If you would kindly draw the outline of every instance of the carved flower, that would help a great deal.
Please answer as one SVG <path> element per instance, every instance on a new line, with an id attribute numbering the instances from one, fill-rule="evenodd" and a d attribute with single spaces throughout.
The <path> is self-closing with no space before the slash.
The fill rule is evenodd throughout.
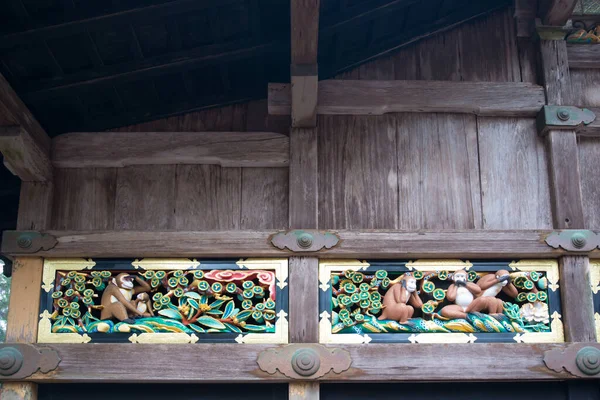
<path id="1" fill-rule="evenodd" d="M 545 302 L 536 301 L 533 303 L 528 303 L 523 305 L 520 310 L 520 314 L 522 318 L 526 321 L 530 323 L 534 322 L 547 324 L 549 321 L 549 313 L 548 306 Z"/>

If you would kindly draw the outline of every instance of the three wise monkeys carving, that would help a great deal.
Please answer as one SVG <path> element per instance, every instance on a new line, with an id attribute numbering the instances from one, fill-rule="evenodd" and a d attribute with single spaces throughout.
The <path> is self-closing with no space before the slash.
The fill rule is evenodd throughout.
<path id="1" fill-rule="evenodd" d="M 465 319 L 468 313 L 477 312 L 482 312 L 490 314 L 499 314 L 503 312 L 504 301 L 496 297 L 501 291 L 511 298 L 515 298 L 518 294 L 518 290 L 511 281 L 508 271 L 500 270 L 493 274 L 484 275 L 475 283 L 469 281 L 467 271 L 463 269 L 455 272 L 452 278 L 452 282 L 447 290 L 446 297 L 451 304 L 444 306 L 440 311 L 441 317 L 449 319 Z M 379 320 L 395 320 L 401 323 L 405 323 L 413 316 L 415 309 L 423 307 L 423 302 L 419 296 L 417 288 L 417 280 L 411 273 L 407 273 L 391 286 L 384 296 L 383 303 L 384 308 Z"/>

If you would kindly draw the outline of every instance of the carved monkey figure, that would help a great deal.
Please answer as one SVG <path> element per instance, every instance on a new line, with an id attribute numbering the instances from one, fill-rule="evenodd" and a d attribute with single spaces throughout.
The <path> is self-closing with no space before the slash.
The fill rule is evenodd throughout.
<path id="1" fill-rule="evenodd" d="M 500 270 L 493 274 L 488 274 L 480 278 L 477 283 L 482 291 L 480 295 L 474 300 L 468 308 L 466 312 L 479 312 L 486 311 L 490 314 L 495 314 L 502 313 L 503 311 L 504 302 L 496 297 L 501 291 L 512 298 L 517 297 L 518 293 L 517 289 L 511 281 L 508 271 L 504 270 Z"/>
<path id="2" fill-rule="evenodd" d="M 404 274 L 400 282 L 392 285 L 385 294 L 383 301 L 384 308 L 379 320 L 389 319 L 404 323 L 414 315 L 414 308 L 419 308 L 424 305 L 417 293 L 417 285 L 416 278 L 410 274 Z"/>
<path id="3" fill-rule="evenodd" d="M 150 300 L 150 296 L 145 292 L 137 295 L 136 299 L 134 302 L 136 309 L 141 312 L 144 317 L 153 317 L 154 313 L 152 308 L 152 304 Z"/>
<path id="4" fill-rule="evenodd" d="M 453 274 L 453 282 L 449 287 L 446 294 L 448 301 L 455 303 L 443 307 L 440 312 L 442 316 L 452 319 L 462 318 L 466 318 L 466 314 L 467 310 L 477 295 L 481 294 L 482 290 L 478 285 L 468 281 L 468 273 L 464 270 L 459 270 Z"/>
<path id="5" fill-rule="evenodd" d="M 138 310 L 132 300 L 133 296 L 142 293 L 150 292 L 151 288 L 150 285 L 139 277 L 130 275 L 126 273 L 120 273 L 108 284 L 103 293 L 101 299 L 102 312 L 101 313 L 101 319 L 106 319 L 115 318 L 122 322 L 131 323 L 134 321 L 129 316 L 143 316 L 143 313 Z M 134 279 L 140 286 L 134 287 Z"/>

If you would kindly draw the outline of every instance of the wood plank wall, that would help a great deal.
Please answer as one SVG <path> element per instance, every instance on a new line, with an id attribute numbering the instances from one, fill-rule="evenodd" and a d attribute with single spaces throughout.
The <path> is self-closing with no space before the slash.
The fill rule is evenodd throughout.
<path id="1" fill-rule="evenodd" d="M 214 165 L 157 165 L 111 168 L 57 169 L 55 180 L 56 188 L 52 224 L 52 229 L 81 230 L 99 230 L 110 229 L 133 230 L 225 230 L 248 229 L 277 229 L 286 228 L 288 224 L 288 168 L 224 168 Z M 280 130 L 269 125 L 266 116 L 266 102 L 258 101 L 250 103 L 213 109 L 121 128 L 114 130 L 128 132 L 157 131 L 241 131 Z M 262 116 L 259 111 L 264 109 Z"/>
<path id="2" fill-rule="evenodd" d="M 318 121 L 319 205 L 319 229 L 389 228 L 397 229 L 551 229 L 552 225 L 546 153 L 543 142 L 536 134 L 534 118 L 493 118 L 454 114 L 421 114 L 398 113 L 379 116 L 320 116 Z M 52 228 L 83 230 L 109 229 L 184 230 L 238 229 L 279 229 L 288 227 L 288 168 L 225 168 L 201 165 L 174 166 L 139 166 L 116 169 L 57 170 Z M 510 81 L 537 82 L 536 50 L 532 42 L 516 38 L 512 13 L 505 9 L 417 43 L 339 75 L 336 79 L 398 79 L 474 81 Z M 264 130 L 279 131 L 290 123 L 266 118 L 266 102 L 259 101 L 198 112 L 118 129 L 122 131 L 191 131 Z M 600 140 L 581 138 L 580 143 L 582 186 L 588 228 L 600 227 L 600 189 L 596 182 L 600 172 Z M 596 70 L 574 70 L 572 79 L 583 105 L 600 107 L 600 72 Z"/>

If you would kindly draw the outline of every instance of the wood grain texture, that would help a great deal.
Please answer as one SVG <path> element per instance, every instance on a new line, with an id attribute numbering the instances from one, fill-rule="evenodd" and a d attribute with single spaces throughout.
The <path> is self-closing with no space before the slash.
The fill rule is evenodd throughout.
<path id="1" fill-rule="evenodd" d="M 289 162 L 289 139 L 285 135 L 267 132 L 120 132 L 106 132 L 101 134 L 91 132 L 62 134 L 52 140 L 52 162 L 55 167 L 68 168 L 103 167 L 122 167 L 134 165 L 182 164 L 213 164 L 229 167 L 286 167 Z"/>
<path id="2" fill-rule="evenodd" d="M 540 17 L 545 25 L 558 26 L 564 26 L 569 18 L 570 18 L 577 3 L 577 0 L 539 0 L 538 12 Z"/>
<path id="3" fill-rule="evenodd" d="M 228 383 L 234 380 L 238 382 L 282 382 L 290 379 L 278 373 L 271 375 L 259 369 L 255 360 L 261 351 L 281 347 L 277 345 L 197 344 L 186 344 L 172 345 L 166 344 L 138 345 L 98 343 L 94 345 L 58 344 L 48 346 L 57 351 L 62 361 L 56 370 L 47 374 L 36 373 L 27 380 L 39 382 L 143 382 L 182 383 L 203 382 Z M 340 374 L 329 373 L 318 381 L 359 381 L 363 382 L 412 381 L 456 381 L 457 371 L 461 371 L 461 381 L 513 381 L 574 379 L 568 372 L 556 372 L 544 367 L 543 358 L 544 351 L 566 348 L 567 344 L 532 344 L 482 343 L 477 345 L 469 344 L 397 344 L 333 345 L 328 347 L 345 349 L 349 352 L 353 361 L 350 369 Z M 154 365 L 146 360 L 160 360 L 165 358 L 181 360 L 177 363 L 165 362 L 159 373 Z"/>
<path id="4" fill-rule="evenodd" d="M 600 186 L 597 181 L 600 176 L 600 140 L 597 138 L 579 138 L 578 149 L 580 162 L 581 182 L 582 197 L 584 218 L 585 229 L 594 229 L 600 226 Z"/>
<path id="5" fill-rule="evenodd" d="M 597 46 L 589 45 L 567 44 L 568 62 L 570 68 L 600 68 L 600 48 Z"/>
<path id="6" fill-rule="evenodd" d="M 39 146 L 43 152 L 47 154 L 50 150 L 50 139 L 42 127 L 18 96 L 4 77 L 0 73 L 0 104 L 2 105 L 0 125 L 20 125 L 24 130 L 30 134 L 33 139 Z"/>
<path id="7" fill-rule="evenodd" d="M 574 101 L 574 105 L 582 107 L 600 107 L 600 69 L 574 69 L 570 70 L 572 90 L 576 95 Z M 596 124 L 599 124 L 598 119 L 600 119 L 600 115 L 598 112 L 597 115 Z"/>
<path id="8" fill-rule="evenodd" d="M 19 201 L 19 208 L 17 220 L 17 229 L 22 230 L 43 230 L 51 228 L 51 213 L 53 202 L 54 184 L 46 182 L 22 182 L 21 187 Z"/>
<path id="9" fill-rule="evenodd" d="M 560 287 L 561 291 L 562 313 L 564 321 L 565 339 L 570 342 L 596 342 L 596 335 L 594 319 L 594 307 L 589 275 L 590 269 L 589 264 L 589 260 L 587 256 L 566 256 L 559 259 L 559 271 L 561 279 L 561 283 Z"/>
<path id="10" fill-rule="evenodd" d="M 596 138 L 600 137 L 600 108 L 589 107 L 589 109 L 596 115 L 596 119 L 588 125 L 580 126 L 577 131 L 578 136 L 587 136 L 596 137 Z"/>
<path id="11" fill-rule="evenodd" d="M 426 80 L 461 81 L 461 53 L 460 48 L 461 44 L 460 40 L 461 34 L 461 30 L 452 30 L 444 34 L 438 35 L 425 39 L 418 44 L 419 69 L 418 70 L 420 80 Z"/>
<path id="12" fill-rule="evenodd" d="M 518 52 L 515 33 L 514 16 L 507 10 L 502 10 L 474 20 L 460 27 L 460 67 L 462 79 L 466 81 L 511 82 L 521 82 Z M 495 43 L 491 47 L 489 43 Z"/>
<path id="13" fill-rule="evenodd" d="M 291 257 L 289 267 L 289 296 L 290 300 L 289 307 L 289 338 L 291 343 L 318 343 L 319 317 L 319 292 L 318 267 L 319 261 L 317 257 Z"/>
<path id="14" fill-rule="evenodd" d="M 113 168 L 87 168 L 85 169 L 56 169 L 55 178 L 55 187 L 52 217 L 52 228 L 60 230 L 108 230 L 114 228 L 117 169 Z"/>
<path id="15" fill-rule="evenodd" d="M 315 399 L 319 399 L 320 393 L 320 386 L 318 383 L 310 382 L 303 382 L 299 383 L 293 382 L 295 383 L 290 383 L 290 388 L 289 393 L 288 400 L 296 400 Z"/>
<path id="16" fill-rule="evenodd" d="M 353 229 L 336 231 L 340 237 L 340 243 L 334 248 L 317 253 L 307 253 L 302 256 L 318 256 L 322 258 L 451 258 L 503 258 L 509 254 L 515 258 L 556 258 L 566 254 L 564 250 L 551 248 L 543 241 L 552 231 L 517 230 L 513 231 L 481 230 L 406 231 Z M 173 231 L 128 230 L 79 232 L 67 231 L 45 231 L 58 238 L 58 244 L 51 250 L 38 252 L 35 256 L 54 257 L 165 257 L 173 256 L 218 257 L 224 254 L 233 257 L 284 257 L 293 253 L 275 248 L 268 238 L 276 232 L 272 230 L 200 231 L 179 232 Z M 590 251 L 590 258 L 600 258 L 600 250 Z M 8 255 L 19 256 L 26 254 L 12 252 Z"/>
<path id="17" fill-rule="evenodd" d="M 241 184 L 242 170 L 238 168 L 222 168 L 218 166 L 206 165 L 177 165 L 175 188 L 175 229 L 180 231 L 195 230 L 232 230 L 239 229 L 241 218 Z"/>
<path id="18" fill-rule="evenodd" d="M 479 176 L 476 116 L 448 114 L 398 114 L 398 142 L 397 146 L 398 158 L 399 206 L 399 229 L 473 229 L 482 227 L 481 202 Z"/>
<path id="19" fill-rule="evenodd" d="M 115 203 L 115 229 L 132 230 L 158 230 L 173 229 L 175 225 L 175 181 L 176 165 L 159 165 L 157 166 L 134 166 L 122 168 L 117 171 L 117 177 Z"/>
<path id="20" fill-rule="evenodd" d="M 555 130 L 550 130 L 547 136 L 547 141 L 549 157 L 550 185 L 554 227 L 564 229 L 579 229 L 585 227 L 582 201 L 582 197 L 577 142 L 575 131 Z"/>
<path id="21" fill-rule="evenodd" d="M 284 229 L 288 227 L 289 221 L 288 204 L 289 192 L 289 173 L 288 168 L 243 168 L 242 173 L 241 216 L 240 229 Z"/>
<path id="22" fill-rule="evenodd" d="M 544 104 L 543 88 L 529 83 L 513 82 L 457 82 L 435 81 L 378 81 L 326 80 L 319 83 L 319 93 L 317 113 L 327 115 L 379 115 L 396 112 L 431 112 L 468 113 L 487 116 L 535 116 Z M 289 115 L 291 111 L 290 84 L 269 84 L 269 113 L 276 115 Z M 452 94 L 446 96 L 439 93 Z"/>
<path id="23" fill-rule="evenodd" d="M 293 64 L 315 64 L 317 61 L 319 21 L 320 0 L 292 0 L 290 3 L 291 25 L 291 59 Z"/>
<path id="24" fill-rule="evenodd" d="M 317 206 L 318 208 L 318 173 L 317 128 L 307 129 L 292 128 L 290 135 L 290 148 L 289 187 L 290 191 L 289 196 L 289 228 L 316 229 L 318 225 Z"/>
<path id="25" fill-rule="evenodd" d="M 52 165 L 47 151 L 42 148 L 31 135 L 20 126 L 8 127 L 0 127 L 0 150 L 4 159 L 4 164 L 13 174 L 17 176 L 23 181 L 41 181 L 43 182 L 52 181 Z"/>
<path id="26" fill-rule="evenodd" d="M 573 89 L 571 85 L 571 79 L 568 66 L 568 62 L 566 42 L 562 40 L 540 40 L 539 44 L 540 48 L 542 64 L 542 76 L 548 105 L 565 105 L 569 106 L 574 104 Z"/>
<path id="27" fill-rule="evenodd" d="M 319 227 L 325 229 L 377 229 L 384 228 L 393 229 L 398 227 L 398 188 L 396 146 L 396 120 L 394 115 L 382 117 L 373 117 L 363 116 L 342 118 L 328 116 L 319 118 Z"/>
<path id="28" fill-rule="evenodd" d="M 316 126 L 317 118 L 318 81 L 318 75 L 302 76 L 297 76 L 291 75 L 291 95 L 292 109 L 291 113 L 292 121 L 292 127 L 303 128 L 312 128 Z"/>
<path id="29" fill-rule="evenodd" d="M 482 204 L 483 210 L 483 228 L 488 229 L 552 229 L 552 217 L 549 186 L 547 158 L 543 139 L 537 135 L 535 120 L 531 119 L 501 118 L 478 118 Z"/>
<path id="30" fill-rule="evenodd" d="M 539 67 L 538 66 L 539 60 L 538 47 L 532 38 L 517 38 L 517 43 L 519 58 L 519 65 L 521 73 L 521 82 L 537 83 L 539 81 L 538 74 Z"/>

